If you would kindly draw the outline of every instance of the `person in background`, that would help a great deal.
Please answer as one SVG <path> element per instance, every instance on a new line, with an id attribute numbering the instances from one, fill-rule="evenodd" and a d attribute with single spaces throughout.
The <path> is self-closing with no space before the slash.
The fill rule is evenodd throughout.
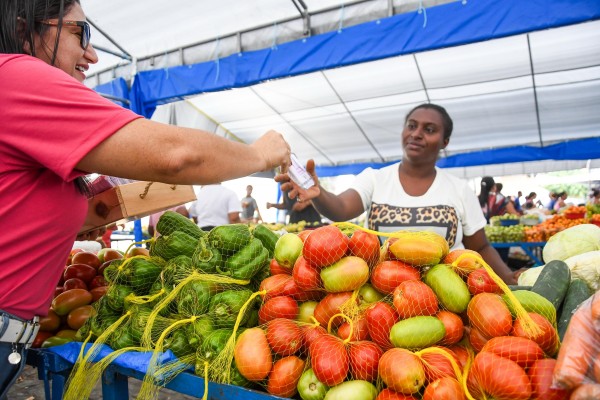
<path id="1" fill-rule="evenodd" d="M 488 223 L 489 223 L 490 214 L 489 207 L 489 201 L 490 197 L 494 194 L 495 186 L 495 182 L 492 176 L 486 176 L 481 179 L 480 184 L 480 189 L 478 197 L 479 204 L 482 211 Z"/>
<path id="2" fill-rule="evenodd" d="M 271 203 L 267 202 L 266 208 L 276 208 L 282 210 L 287 210 L 289 217 L 289 224 L 297 223 L 304 220 L 309 225 L 317 225 L 321 223 L 321 216 L 317 210 L 314 207 L 310 201 L 302 202 L 298 202 L 296 198 L 289 198 L 286 193 L 283 192 L 282 203 Z"/>
<path id="3" fill-rule="evenodd" d="M 557 212 L 566 207 L 566 203 L 565 201 L 568 197 L 568 193 L 565 191 L 563 191 L 557 194 L 557 196 L 556 201 L 553 207 L 553 211 Z"/>
<path id="4" fill-rule="evenodd" d="M 592 205 L 600 205 L 600 189 L 598 188 L 594 188 L 596 189 L 592 189 L 592 191 L 590 195 L 590 198 L 587 204 Z"/>
<path id="5" fill-rule="evenodd" d="M 235 192 L 219 183 L 202 186 L 197 195 L 197 200 L 193 202 L 188 209 L 189 215 L 203 231 L 209 231 L 217 226 L 236 223 L 240 223 L 241 204 Z"/>
<path id="6" fill-rule="evenodd" d="M 240 218 L 242 222 L 251 222 L 255 223 L 258 222 L 262 222 L 262 218 L 256 201 L 252 196 L 253 187 L 249 184 L 246 189 L 246 195 L 241 201 L 242 210 Z"/>
<path id="7" fill-rule="evenodd" d="M 188 211 L 184 205 L 176 206 L 154 213 L 149 216 L 148 227 L 148 234 L 150 238 L 161 235 L 156 229 L 156 225 L 163 214 L 167 211 L 173 211 L 178 213 L 188 218 L 190 217 Z"/>
<path id="8" fill-rule="evenodd" d="M 523 206 L 525 210 L 529 210 L 535 208 L 536 206 L 535 198 L 536 199 L 537 198 L 537 194 L 534 192 L 530 192 L 530 194 L 525 197 L 525 201 L 524 206 Z"/>
<path id="9" fill-rule="evenodd" d="M 514 207 L 517 212 L 521 214 L 522 212 L 522 207 L 520 201 L 521 196 L 522 198 L 522 191 L 518 191 L 517 195 L 512 198 L 512 200 Z"/>
<path id="10" fill-rule="evenodd" d="M 278 174 L 274 179 L 282 184 L 282 190 L 287 191 L 290 198 L 298 197 L 299 202 L 311 201 L 322 215 L 334 221 L 346 221 L 356 217 L 367 211 L 366 227 L 383 232 L 392 232 L 401 229 L 435 231 L 446 239 L 451 249 L 467 248 L 478 252 L 507 284 L 516 284 L 516 274 L 511 271 L 488 241 L 484 231 L 486 222 L 476 197 L 465 182 L 437 167 L 436 162 L 440 152 L 448 146 L 453 127 L 452 120 L 444 108 L 435 104 L 422 104 L 413 108 L 406 116 L 401 136 L 402 161 L 377 170 L 368 168 L 359 174 L 350 188 L 340 194 L 331 193 L 318 184 L 314 160 L 309 160 L 306 167 L 316 184 L 308 189 L 304 189 L 293 182 L 287 173 Z M 420 215 L 438 216 L 434 219 L 420 219 Z"/>
<path id="11" fill-rule="evenodd" d="M 90 26 L 78 0 L 1 0 L 0 5 L 0 117 L 2 124 L 0 139 L 0 292 L 0 399 L 4 398 L 24 367 L 27 350 L 37 333 L 39 318 L 47 315 L 55 289 L 70 251 L 86 217 L 89 188 L 85 176 L 92 173 L 128 179 L 190 185 L 208 184 L 246 176 L 281 166 L 285 171 L 290 162 L 290 147 L 280 133 L 271 130 L 251 144 L 238 143 L 206 131 L 177 127 L 148 120 L 104 98 L 83 84 L 89 66 L 99 60 L 90 40 Z M 97 240 L 97 231 L 86 238 Z"/>
<path id="12" fill-rule="evenodd" d="M 554 211 L 554 207 L 557 201 L 558 197 L 557 193 L 553 191 L 552 190 L 549 194 L 550 199 L 546 207 L 550 212 L 553 212 Z"/>

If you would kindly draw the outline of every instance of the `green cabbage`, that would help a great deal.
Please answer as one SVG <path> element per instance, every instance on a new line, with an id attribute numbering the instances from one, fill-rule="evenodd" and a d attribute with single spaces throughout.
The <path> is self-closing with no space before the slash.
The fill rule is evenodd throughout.
<path id="1" fill-rule="evenodd" d="M 534 285 L 545 266 L 541 266 L 539 267 L 535 267 L 529 268 L 519 275 L 518 280 L 518 285 L 523 286 L 532 286 Z"/>
<path id="2" fill-rule="evenodd" d="M 584 280 L 593 292 L 597 291 L 600 287 L 600 251 L 593 251 L 582 254 L 576 255 L 565 260 L 565 262 L 569 267 L 571 271 L 572 280 L 578 278 Z"/>
<path id="3" fill-rule="evenodd" d="M 559 260 L 564 261 L 570 257 L 596 250 L 600 250 L 600 227 L 592 224 L 580 224 L 567 229 L 560 232 L 551 237 L 543 248 L 543 258 L 545 263 L 555 260 Z"/>

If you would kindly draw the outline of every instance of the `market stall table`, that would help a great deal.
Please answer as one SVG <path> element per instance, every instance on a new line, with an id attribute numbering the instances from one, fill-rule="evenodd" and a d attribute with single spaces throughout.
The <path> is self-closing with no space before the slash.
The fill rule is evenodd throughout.
<path id="1" fill-rule="evenodd" d="M 29 349 L 26 363 L 38 369 L 38 378 L 44 381 L 45 400 L 55 400 L 62 399 L 66 382 L 74 365 L 48 349 Z M 102 399 L 107 400 L 121 400 L 129 398 L 128 383 L 129 378 L 143 380 L 144 374 L 138 371 L 111 363 L 104 371 L 102 377 Z M 209 382 L 208 387 L 208 398 L 212 400 L 240 399 L 251 400 L 272 400 L 281 398 L 269 394 L 232 385 L 220 384 Z M 184 372 L 179 374 L 164 386 L 179 393 L 198 398 L 202 398 L 204 391 L 204 379 L 189 372 Z"/>
<path id="2" fill-rule="evenodd" d="M 547 242 L 507 242 L 505 243 L 495 242 L 490 243 L 493 247 L 498 249 L 503 248 L 519 247 L 535 262 L 534 266 L 540 266 L 544 265 L 541 252 L 546 243 Z"/>

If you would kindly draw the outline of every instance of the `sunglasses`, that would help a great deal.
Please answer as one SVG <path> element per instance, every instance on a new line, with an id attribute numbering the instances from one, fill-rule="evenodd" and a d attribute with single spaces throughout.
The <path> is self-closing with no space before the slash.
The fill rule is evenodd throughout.
<path id="1" fill-rule="evenodd" d="M 81 27 L 81 33 L 80 44 L 82 49 L 86 50 L 89 45 L 90 41 L 91 34 L 90 25 L 85 21 L 81 21 L 63 20 L 62 23 L 63 26 L 77 26 Z M 57 21 L 44 20 L 38 22 L 45 25 L 55 26 L 59 26 L 59 22 Z"/>

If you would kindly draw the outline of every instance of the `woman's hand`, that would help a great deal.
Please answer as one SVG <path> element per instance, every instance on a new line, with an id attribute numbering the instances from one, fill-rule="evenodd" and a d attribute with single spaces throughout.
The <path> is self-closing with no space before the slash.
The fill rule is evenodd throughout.
<path id="1" fill-rule="evenodd" d="M 288 193 L 288 198 L 297 198 L 298 202 L 302 202 L 312 200 L 320 195 L 319 181 L 315 171 L 315 164 L 313 159 L 309 159 L 306 165 L 306 169 L 316 184 L 307 189 L 301 187 L 291 180 L 287 172 L 281 173 L 275 176 L 275 181 L 281 183 L 281 190 Z"/>
<path id="2" fill-rule="evenodd" d="M 259 153 L 265 162 L 265 166 L 263 171 L 271 170 L 280 166 L 282 171 L 286 173 L 291 161 L 291 152 L 289 144 L 284 139 L 282 134 L 276 131 L 270 130 L 250 145 L 252 147 Z"/>

